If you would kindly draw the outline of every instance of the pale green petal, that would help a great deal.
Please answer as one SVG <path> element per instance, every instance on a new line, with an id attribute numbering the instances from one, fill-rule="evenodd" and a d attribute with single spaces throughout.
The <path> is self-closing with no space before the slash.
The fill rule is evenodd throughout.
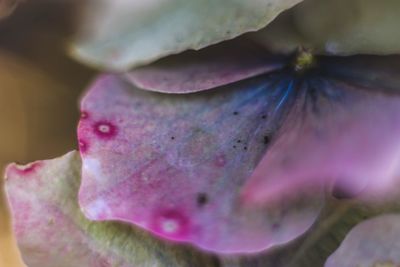
<path id="1" fill-rule="evenodd" d="M 300 4 L 278 19 L 264 29 L 252 36 L 254 38 L 268 47 L 280 52 L 288 52 L 300 46 L 310 48 L 318 53 L 327 54 L 343 55 L 360 54 L 391 54 L 400 52 L 400 36 L 398 28 L 400 24 L 400 1 L 396 0 L 384 0 L 380 1 L 372 0 L 311 0 Z"/>
<path id="2" fill-rule="evenodd" d="M 324 266 L 329 267 L 393 267 L 400 266 L 400 241 L 400 214 L 384 214 L 363 222 L 355 226 L 346 237 L 340 246 L 328 259 Z"/>
<path id="3" fill-rule="evenodd" d="M 72 55 L 84 62 L 99 67 L 121 70 L 128 69 L 134 66 L 150 62 L 167 55 L 181 52 L 190 49 L 199 49 L 221 41 L 233 38 L 246 32 L 258 30 L 265 26 L 284 10 L 293 6 L 301 0 L 166 0 L 97 0 L 89 3 L 83 13 L 79 24 L 80 29 L 79 36 L 73 44 L 71 50 Z"/>
<path id="4" fill-rule="evenodd" d="M 187 247 L 168 244 L 128 225 L 110 222 L 91 222 L 84 217 L 79 208 L 77 200 L 77 196 L 80 180 L 81 161 L 77 152 L 70 152 L 64 156 L 53 160 L 38 161 L 25 166 L 9 165 L 6 171 L 6 190 L 12 213 L 14 230 L 22 256 L 28 267 L 143 267 L 214 267 L 216 262 L 215 258 L 197 252 Z"/>

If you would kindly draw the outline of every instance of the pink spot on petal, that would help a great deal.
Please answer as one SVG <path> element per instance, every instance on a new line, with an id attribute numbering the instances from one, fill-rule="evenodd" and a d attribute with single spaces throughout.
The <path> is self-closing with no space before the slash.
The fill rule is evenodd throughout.
<path id="1" fill-rule="evenodd" d="M 156 215 L 155 220 L 154 227 L 154 231 L 159 234 L 166 237 L 176 239 L 178 240 L 184 238 L 188 234 L 189 230 L 189 222 L 186 216 L 176 210 L 166 210 Z"/>
<path id="2" fill-rule="evenodd" d="M 26 175 L 34 173 L 42 164 L 41 162 L 35 162 L 24 166 L 18 165 L 14 165 L 13 167 L 13 171 L 20 175 Z"/>
<path id="3" fill-rule="evenodd" d="M 221 154 L 222 155 L 218 155 L 215 160 L 215 165 L 218 167 L 224 167 L 226 164 L 226 159 L 225 155 Z"/>
<path id="4" fill-rule="evenodd" d="M 85 111 L 81 111 L 81 113 L 80 118 L 83 119 L 87 119 L 89 116 L 87 112 Z"/>
<path id="5" fill-rule="evenodd" d="M 116 135 L 117 131 L 116 127 L 111 123 L 104 121 L 100 121 L 102 122 L 97 122 L 94 126 L 94 131 L 97 135 L 98 136 L 102 138 L 107 139 L 114 137 Z"/>
<path id="6" fill-rule="evenodd" d="M 82 153 L 86 153 L 88 149 L 88 145 L 87 142 L 81 139 L 80 139 L 78 143 L 79 147 L 79 151 Z"/>

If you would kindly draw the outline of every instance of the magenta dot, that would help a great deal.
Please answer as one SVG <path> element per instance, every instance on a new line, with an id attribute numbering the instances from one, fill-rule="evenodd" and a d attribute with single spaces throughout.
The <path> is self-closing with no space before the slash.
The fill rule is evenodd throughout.
<path id="1" fill-rule="evenodd" d="M 215 165 L 218 167 L 224 167 L 226 164 L 226 159 L 225 155 L 221 154 L 222 155 L 218 155 L 215 159 Z"/>
<path id="2" fill-rule="evenodd" d="M 87 119 L 89 115 L 88 114 L 86 111 L 81 111 L 81 113 L 80 118 L 83 119 Z"/>
<path id="3" fill-rule="evenodd" d="M 83 153 L 87 152 L 88 148 L 88 146 L 87 142 L 81 139 L 80 139 L 78 143 L 79 147 L 79 151 L 82 153 Z"/>
<path id="4" fill-rule="evenodd" d="M 155 223 L 154 227 L 156 232 L 162 235 L 170 238 L 181 239 L 187 235 L 189 231 L 189 222 L 187 218 L 180 212 L 176 210 L 166 210 L 156 215 Z"/>
<path id="5" fill-rule="evenodd" d="M 16 165 L 15 168 L 14 168 L 17 173 L 21 175 L 25 175 L 30 174 L 36 171 L 42 164 L 41 162 L 36 162 L 29 164 L 25 166 L 20 166 Z"/>
<path id="6" fill-rule="evenodd" d="M 94 125 L 94 130 L 97 135 L 102 138 L 111 138 L 115 136 L 117 131 L 116 132 L 116 127 L 112 124 L 108 122 L 102 121 L 103 122 L 99 122 Z"/>

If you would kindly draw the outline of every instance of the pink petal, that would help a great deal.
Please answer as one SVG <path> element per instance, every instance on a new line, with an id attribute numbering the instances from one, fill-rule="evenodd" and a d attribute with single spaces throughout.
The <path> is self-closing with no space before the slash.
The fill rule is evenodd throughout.
<path id="1" fill-rule="evenodd" d="M 400 265 L 400 215 L 396 214 L 386 214 L 363 222 L 354 227 L 346 237 L 338 249 L 330 256 L 325 264 L 325 267 L 351 267 L 355 266 L 360 267 L 381 266 L 394 267 Z"/>
<path id="2" fill-rule="evenodd" d="M 81 161 L 77 152 L 71 152 L 60 158 L 52 160 L 40 161 L 24 166 L 12 164 L 6 169 L 6 189 L 13 217 L 14 230 L 24 262 L 30 267 L 107 267 L 116 266 L 125 267 L 170 266 L 195 267 L 214 266 L 215 260 L 211 257 L 195 252 L 188 248 L 169 245 L 154 238 L 130 226 L 116 223 L 108 223 L 92 222 L 86 219 L 80 210 L 77 201 L 78 191 L 80 180 Z"/>
<path id="3" fill-rule="evenodd" d="M 268 53 L 265 49 L 254 44 L 236 41 L 216 45 L 199 51 L 191 51 L 169 57 L 147 66 L 138 68 L 126 74 L 126 78 L 132 82 L 138 87 L 144 89 L 154 91 L 170 93 L 186 93 L 206 90 L 255 76 L 278 69 L 282 67 L 282 62 L 278 57 L 274 57 Z"/>
<path id="4" fill-rule="evenodd" d="M 266 150 L 265 137 L 275 131 L 287 107 L 281 103 L 288 97 L 289 78 L 283 75 L 261 77 L 216 90 L 186 95 L 165 95 L 136 89 L 116 76 L 103 76 L 96 81 L 83 99 L 81 106 L 84 115 L 80 122 L 78 133 L 82 147 L 81 152 L 83 159 L 83 181 L 80 191 L 80 204 L 86 216 L 93 220 L 119 220 L 133 223 L 167 239 L 190 242 L 204 249 L 226 253 L 259 251 L 292 240 L 308 229 L 315 219 L 319 211 L 320 201 L 306 199 L 290 203 L 284 200 L 275 206 L 263 207 L 249 207 L 241 205 L 239 191 Z"/>
<path id="5" fill-rule="evenodd" d="M 373 196 L 386 197 L 395 192 L 400 182 L 400 95 L 393 94 L 400 86 L 398 75 L 394 76 L 398 63 L 390 57 L 366 57 L 321 59 L 319 76 L 309 79 L 300 90 L 300 96 L 281 128 L 274 143 L 257 168 L 243 190 L 243 198 L 250 203 L 263 203 L 295 194 L 299 191 L 306 191 L 319 186 L 327 185 L 351 196 L 358 196 L 367 200 Z"/>

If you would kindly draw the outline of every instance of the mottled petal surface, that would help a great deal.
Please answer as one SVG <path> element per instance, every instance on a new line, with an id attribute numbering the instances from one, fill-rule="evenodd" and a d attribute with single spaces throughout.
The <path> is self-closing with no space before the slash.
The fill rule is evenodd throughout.
<path id="1" fill-rule="evenodd" d="M 77 152 L 71 152 L 62 157 L 53 160 L 39 161 L 23 166 L 13 164 L 9 165 L 6 171 L 6 189 L 13 217 L 14 230 L 23 259 L 28 267 L 70 267 L 74 266 L 97 267 L 109 267 L 113 266 L 128 267 L 146 267 L 150 266 L 165 267 L 169 266 L 186 267 L 216 267 L 214 258 L 195 252 L 191 249 L 185 247 L 169 245 L 127 225 L 109 222 L 89 222 L 81 212 L 77 202 L 77 197 L 80 180 L 81 161 Z"/>
<path id="2" fill-rule="evenodd" d="M 302 0 L 222 0 L 218 1 L 212 0 L 126 0 L 92 0 L 86 5 L 80 23 L 79 36 L 72 47 L 72 54 L 83 61 L 96 66 L 110 69 L 125 70 L 137 65 L 150 62 L 167 55 L 174 54 L 190 49 L 199 49 L 224 40 L 231 39 L 246 32 L 258 30 L 266 25 L 284 10 L 291 7 Z"/>
<path id="3" fill-rule="evenodd" d="M 126 78 L 140 88 L 153 91 L 172 93 L 186 93 L 206 90 L 238 81 L 282 68 L 282 58 L 277 56 L 273 56 L 263 48 L 253 43 L 240 41 L 231 41 L 203 49 L 199 51 L 190 51 L 177 55 L 171 56 L 149 65 L 135 69 L 126 74 Z"/>
<path id="4" fill-rule="evenodd" d="M 167 239 L 190 242 L 207 250 L 230 253 L 257 251 L 292 240 L 309 228 L 317 216 L 321 202 L 316 195 L 311 199 L 296 199 L 295 203 L 283 200 L 276 205 L 252 207 L 241 204 L 240 189 L 268 148 L 269 135 L 276 131 L 287 110 L 288 96 L 293 89 L 292 82 L 288 76 L 271 74 L 214 90 L 184 95 L 168 95 L 138 90 L 117 76 L 102 76 L 93 84 L 83 99 L 81 104 L 82 114 L 78 132 L 83 160 L 83 181 L 80 191 L 80 204 L 86 216 L 93 220 L 119 220 L 133 223 Z"/>
<path id="5" fill-rule="evenodd" d="M 355 266 L 360 267 L 395 267 L 400 265 L 400 215 L 396 214 L 387 214 L 362 222 L 353 228 L 346 237 L 338 249 L 330 256 L 325 264 L 325 267 L 351 267 Z"/>
<path id="6" fill-rule="evenodd" d="M 346 59 L 320 58 L 319 69 L 302 83 L 298 92 L 298 98 L 278 134 L 274 144 L 261 162 L 246 186 L 243 195 L 246 200 L 252 202 L 263 202 L 295 194 L 300 188 L 324 184 L 348 196 L 357 196 L 367 199 L 373 196 L 387 196 L 395 192 L 400 182 L 400 115 L 400 91 L 398 59 L 393 61 L 391 57 L 355 57 Z"/>

